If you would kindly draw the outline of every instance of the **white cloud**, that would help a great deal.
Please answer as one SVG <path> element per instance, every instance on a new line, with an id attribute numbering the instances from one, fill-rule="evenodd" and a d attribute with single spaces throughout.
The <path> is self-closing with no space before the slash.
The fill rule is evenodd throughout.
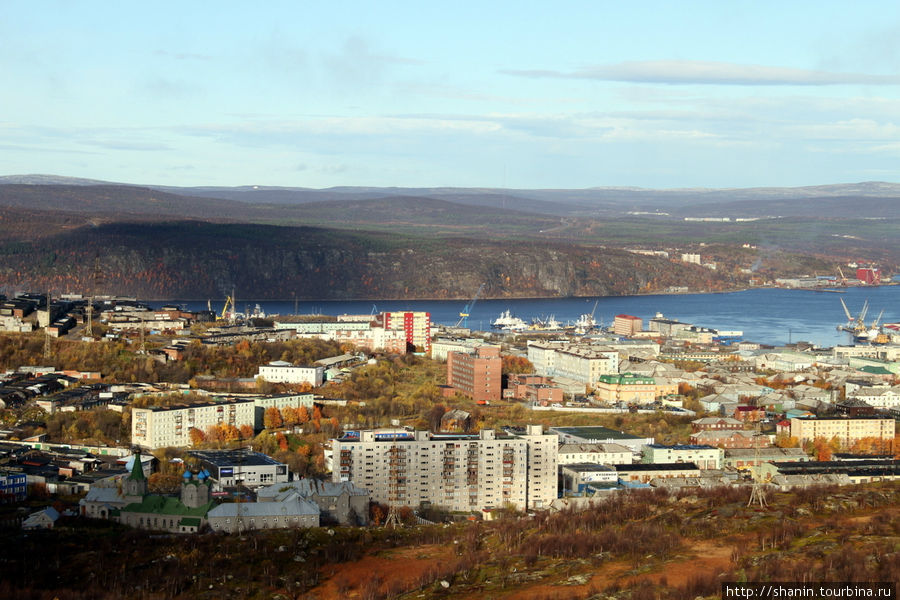
<path id="1" fill-rule="evenodd" d="M 756 65 L 748 65 L 711 61 L 669 60 L 649 61 L 628 61 L 615 64 L 596 65 L 570 72 L 551 70 L 502 70 L 503 74 L 533 78 L 557 78 L 680 85 L 686 84 L 770 86 L 813 86 L 858 84 L 871 85 L 900 85 L 900 77 L 893 75 L 879 75 L 860 73 L 847 73 Z"/>

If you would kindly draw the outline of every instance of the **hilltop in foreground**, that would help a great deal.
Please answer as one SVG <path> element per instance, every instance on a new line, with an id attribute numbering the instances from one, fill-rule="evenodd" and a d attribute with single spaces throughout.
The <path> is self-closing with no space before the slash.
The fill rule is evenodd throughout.
<path id="1" fill-rule="evenodd" d="M 5 598 L 259 598 L 375 599 L 404 598 L 556 599 L 645 598 L 684 599 L 719 597 L 722 581 L 899 581 L 898 541 L 900 537 L 900 487 L 895 483 L 843 488 L 813 488 L 775 495 L 768 509 L 746 508 L 746 489 L 712 490 L 673 494 L 662 490 L 622 493 L 589 508 L 454 526 L 415 526 L 397 530 L 344 528 L 253 532 L 243 536 L 164 536 L 86 525 L 76 520 L 64 528 L 1 541 L 20 549 L 0 565 L 0 594 Z"/>

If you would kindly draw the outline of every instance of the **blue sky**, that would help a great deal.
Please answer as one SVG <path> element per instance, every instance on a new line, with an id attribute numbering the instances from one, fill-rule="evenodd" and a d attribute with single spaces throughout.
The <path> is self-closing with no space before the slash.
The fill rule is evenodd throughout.
<path id="1" fill-rule="evenodd" d="M 635 186 L 651 188 L 789 186 L 865 181 L 900 181 L 900 4 L 887 2 L 599 2 L 406 2 L 267 2 L 254 9 L 244 2 L 156 2 L 152 3 L 34 2 L 10 0 L 0 6 L 0 174 L 46 173 L 136 183 L 175 185 L 274 185 L 318 188 L 343 185 L 544 188 Z"/>

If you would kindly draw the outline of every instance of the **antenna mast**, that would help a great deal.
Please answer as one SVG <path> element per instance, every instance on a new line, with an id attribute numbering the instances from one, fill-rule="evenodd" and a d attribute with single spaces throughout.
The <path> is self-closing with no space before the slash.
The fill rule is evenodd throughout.
<path id="1" fill-rule="evenodd" d="M 761 466 L 759 450 L 759 437 L 761 433 L 760 419 L 757 419 L 754 437 L 754 446 L 755 452 L 753 476 L 753 483 L 750 496 L 747 507 L 758 504 L 760 508 L 766 508 L 767 504 L 765 491 L 761 476 Z"/>
<path id="2" fill-rule="evenodd" d="M 97 291 L 97 286 L 102 280 L 103 275 L 101 270 L 99 252 L 95 256 L 94 266 L 92 274 L 91 289 L 88 303 L 86 309 L 86 321 L 85 335 L 89 337 L 93 337 L 92 325 L 94 302 Z"/>
<path id="3" fill-rule="evenodd" d="M 389 468 L 388 499 L 389 509 L 387 517 L 385 521 L 385 527 L 398 527 L 402 525 L 399 515 L 399 509 L 401 498 L 405 491 L 406 483 L 406 449 L 401 447 L 395 442 L 389 450 Z"/>
<path id="4" fill-rule="evenodd" d="M 45 360 L 50 360 L 52 347 L 51 349 L 50 327 L 52 322 L 51 303 L 51 294 L 48 290 L 46 299 L 47 305 L 47 319 L 45 327 L 45 334 L 43 354 Z"/>

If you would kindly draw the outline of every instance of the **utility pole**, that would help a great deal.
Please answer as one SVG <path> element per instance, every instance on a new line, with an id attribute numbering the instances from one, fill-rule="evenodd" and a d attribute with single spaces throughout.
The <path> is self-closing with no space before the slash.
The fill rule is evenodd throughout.
<path id="1" fill-rule="evenodd" d="M 47 312 L 47 319 L 45 329 L 45 334 L 43 354 L 45 360 L 49 360 L 51 356 L 51 342 L 49 329 L 52 321 L 51 304 L 51 294 L 48 290 L 46 298 Z"/>
<path id="2" fill-rule="evenodd" d="M 95 257 L 92 275 L 91 288 L 90 295 L 86 310 L 86 322 L 85 335 L 89 337 L 93 337 L 92 325 L 93 315 L 93 308 L 98 284 L 102 279 L 102 271 L 100 265 L 100 259 L 98 252 Z"/>

